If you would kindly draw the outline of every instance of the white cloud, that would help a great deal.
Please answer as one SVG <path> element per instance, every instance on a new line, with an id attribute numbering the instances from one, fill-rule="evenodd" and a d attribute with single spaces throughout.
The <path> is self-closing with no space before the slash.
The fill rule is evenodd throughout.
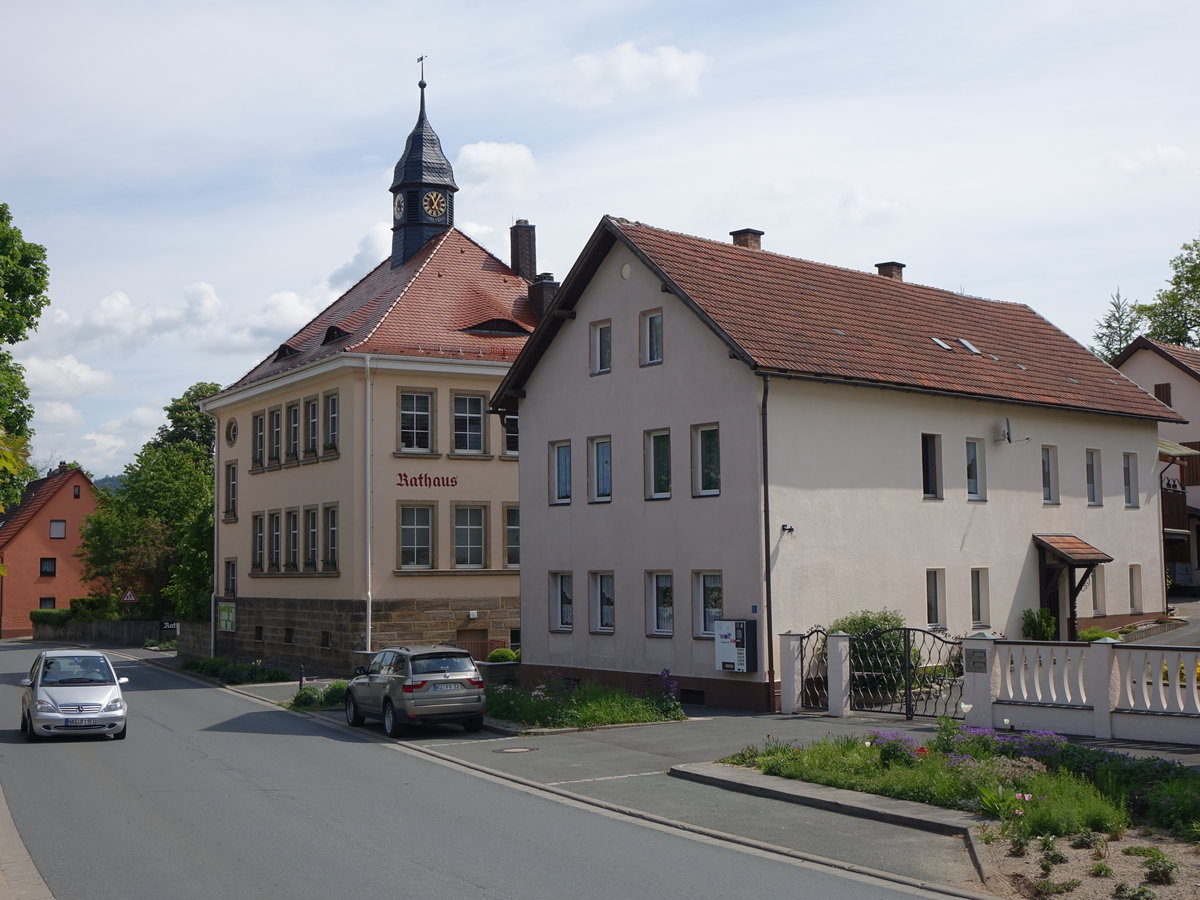
<path id="1" fill-rule="evenodd" d="M 492 226 L 472 221 L 455 223 L 458 228 L 468 235 L 474 238 L 479 239 L 486 235 L 493 233 L 495 230 Z"/>
<path id="2" fill-rule="evenodd" d="M 842 196 L 838 209 L 838 216 L 844 222 L 850 225 L 876 225 L 893 221 L 898 217 L 900 210 L 899 205 L 891 201 L 879 198 L 867 197 L 855 190 L 850 190 Z"/>
<path id="3" fill-rule="evenodd" d="M 391 253 L 391 226 L 383 221 L 374 225 L 368 234 L 360 240 L 355 255 L 343 265 L 330 274 L 325 283 L 332 289 L 343 290 L 353 285 Z"/>
<path id="4" fill-rule="evenodd" d="M 1109 156 L 1114 166 L 1127 174 L 1136 175 L 1144 174 L 1161 175 L 1177 169 L 1186 158 L 1184 150 L 1178 146 L 1157 143 L 1136 151 L 1114 152 Z"/>
<path id="5" fill-rule="evenodd" d="M 531 148 L 518 143 L 477 142 L 462 147 L 454 164 L 455 175 L 462 187 L 469 189 L 471 197 L 485 200 L 493 194 L 509 197 L 518 197 L 525 193 L 538 173 L 538 167 Z"/>
<path id="6" fill-rule="evenodd" d="M 633 42 L 625 42 L 602 54 L 582 54 L 574 58 L 560 88 L 562 100 L 569 105 L 582 108 L 592 108 L 610 105 L 622 97 L 669 94 L 679 96 L 694 96 L 699 94 L 701 77 L 708 63 L 706 55 L 699 51 L 685 51 L 673 46 L 660 46 L 649 52 L 639 51 Z"/>
<path id="7" fill-rule="evenodd" d="M 43 403 L 93 394 L 108 387 L 112 381 L 111 374 L 94 368 L 70 354 L 60 358 L 28 357 L 20 361 L 26 372 L 26 382 L 37 403 L 39 414 Z"/>
<path id="8" fill-rule="evenodd" d="M 68 403 L 55 400 L 45 400 L 36 404 L 34 427 L 37 432 L 78 430 L 84 426 L 85 420 L 83 413 L 76 407 Z"/>

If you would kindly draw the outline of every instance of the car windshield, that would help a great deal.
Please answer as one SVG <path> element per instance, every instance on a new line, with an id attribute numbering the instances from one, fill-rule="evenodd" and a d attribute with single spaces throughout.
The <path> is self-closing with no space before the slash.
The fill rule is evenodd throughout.
<path id="1" fill-rule="evenodd" d="M 113 684 L 114 680 L 111 668 L 105 659 L 98 657 L 54 657 L 46 659 L 43 667 L 41 681 L 42 685 L 68 685 Z"/>
<path id="2" fill-rule="evenodd" d="M 439 654 L 412 658 L 412 664 L 413 675 L 417 675 L 444 672 L 470 672 L 473 668 L 473 663 L 470 655 L 460 654 Z"/>

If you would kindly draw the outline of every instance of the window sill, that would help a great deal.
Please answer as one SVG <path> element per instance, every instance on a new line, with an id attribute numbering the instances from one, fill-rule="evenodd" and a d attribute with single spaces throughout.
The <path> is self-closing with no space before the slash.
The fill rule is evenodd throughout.
<path id="1" fill-rule="evenodd" d="M 252 570 L 249 574 L 249 578 L 256 579 L 297 578 L 324 578 L 335 577 L 339 575 L 339 571 L 323 571 L 319 572 L 311 569 L 307 569 L 303 571 L 256 571 Z"/>
<path id="2" fill-rule="evenodd" d="M 922 495 L 922 502 L 942 502 L 944 498 L 942 496 L 930 495 Z"/>
<path id="3" fill-rule="evenodd" d="M 970 503 L 987 503 L 987 498 L 982 496 L 968 496 L 966 500 Z"/>
<path id="4" fill-rule="evenodd" d="M 611 374 L 611 369 L 607 369 L 597 370 L 590 373 L 592 377 L 596 377 Z"/>
<path id="5" fill-rule="evenodd" d="M 515 462 L 519 461 L 519 454 L 514 452 L 506 452 L 500 455 L 499 459 L 511 462 Z"/>
<path id="6" fill-rule="evenodd" d="M 393 452 L 393 456 L 397 458 L 430 459 L 436 459 L 440 458 L 442 454 L 429 450 L 419 450 L 415 449 L 411 450 L 402 449 Z"/>
<path id="7" fill-rule="evenodd" d="M 646 634 L 646 638 L 661 639 L 670 639 L 674 637 L 673 632 L 654 631 Z"/>
<path id="8" fill-rule="evenodd" d="M 609 497 L 604 497 L 600 498 L 591 498 L 587 501 L 589 505 L 604 505 L 611 504 L 613 498 Z"/>
<path id="9" fill-rule="evenodd" d="M 548 505 L 552 507 L 558 507 L 569 506 L 571 503 L 570 499 L 565 499 L 561 500 L 550 500 Z"/>
<path id="10" fill-rule="evenodd" d="M 1056 507 L 1061 505 L 1061 502 L 1058 500 L 1043 500 L 1043 507 Z"/>
<path id="11" fill-rule="evenodd" d="M 573 629 L 569 627 L 552 627 L 548 630 L 553 634 L 571 634 L 573 631 Z"/>
<path id="12" fill-rule="evenodd" d="M 644 360 L 639 362 L 639 368 L 650 368 L 662 365 L 663 360 L 656 360 L 646 361 Z"/>
<path id="13" fill-rule="evenodd" d="M 238 517 L 236 513 L 230 512 L 226 512 L 222 515 L 221 524 L 232 524 L 238 522 Z"/>
<path id="14" fill-rule="evenodd" d="M 701 491 L 692 493 L 692 497 L 698 499 L 702 498 L 719 497 L 721 492 L 717 490 L 715 491 Z"/>
<path id="15" fill-rule="evenodd" d="M 417 568 L 396 568 L 392 570 L 393 575 L 400 577 L 423 576 L 480 576 L 497 575 L 518 576 L 520 570 L 516 568 L 495 569 L 483 568 L 452 568 L 448 569 L 430 568 Z"/>
<path id="16" fill-rule="evenodd" d="M 601 636 L 612 636 L 614 633 L 614 628 L 598 628 L 589 630 L 589 634 Z"/>
<path id="17" fill-rule="evenodd" d="M 666 501 L 671 499 L 671 494 L 663 494 L 661 495 L 649 495 L 644 498 L 647 502 Z"/>
<path id="18" fill-rule="evenodd" d="M 708 633 L 703 633 L 697 634 L 693 636 L 695 640 L 711 641 L 715 640 L 715 634 L 710 632 Z"/>
<path id="19" fill-rule="evenodd" d="M 496 458 L 494 455 L 480 452 L 481 453 L 457 451 L 447 454 L 447 458 L 455 460 L 492 460 Z"/>

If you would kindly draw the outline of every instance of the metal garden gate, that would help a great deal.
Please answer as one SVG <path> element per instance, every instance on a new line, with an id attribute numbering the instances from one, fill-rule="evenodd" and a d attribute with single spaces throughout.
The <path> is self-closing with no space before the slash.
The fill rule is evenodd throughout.
<path id="1" fill-rule="evenodd" d="M 800 662 L 798 675 L 800 686 L 800 706 L 805 709 L 828 711 L 829 700 L 828 687 L 826 631 L 818 627 L 807 632 L 800 640 Z"/>
<path id="2" fill-rule="evenodd" d="M 858 711 L 903 715 L 910 720 L 916 716 L 964 718 L 960 705 L 962 693 L 962 643 L 932 631 L 904 627 L 850 636 L 850 709 Z"/>

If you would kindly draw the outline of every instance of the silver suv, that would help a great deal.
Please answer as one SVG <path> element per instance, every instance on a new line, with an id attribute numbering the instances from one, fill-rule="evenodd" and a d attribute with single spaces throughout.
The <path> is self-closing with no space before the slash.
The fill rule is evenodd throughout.
<path id="1" fill-rule="evenodd" d="M 367 717 L 381 719 L 388 736 L 398 737 L 404 725 L 434 722 L 460 722 L 468 733 L 482 728 L 485 702 L 483 680 L 468 651 L 447 644 L 387 648 L 376 653 L 368 666 L 355 668 L 355 677 L 349 682 L 345 697 L 345 714 L 348 725 L 360 726 Z"/>

